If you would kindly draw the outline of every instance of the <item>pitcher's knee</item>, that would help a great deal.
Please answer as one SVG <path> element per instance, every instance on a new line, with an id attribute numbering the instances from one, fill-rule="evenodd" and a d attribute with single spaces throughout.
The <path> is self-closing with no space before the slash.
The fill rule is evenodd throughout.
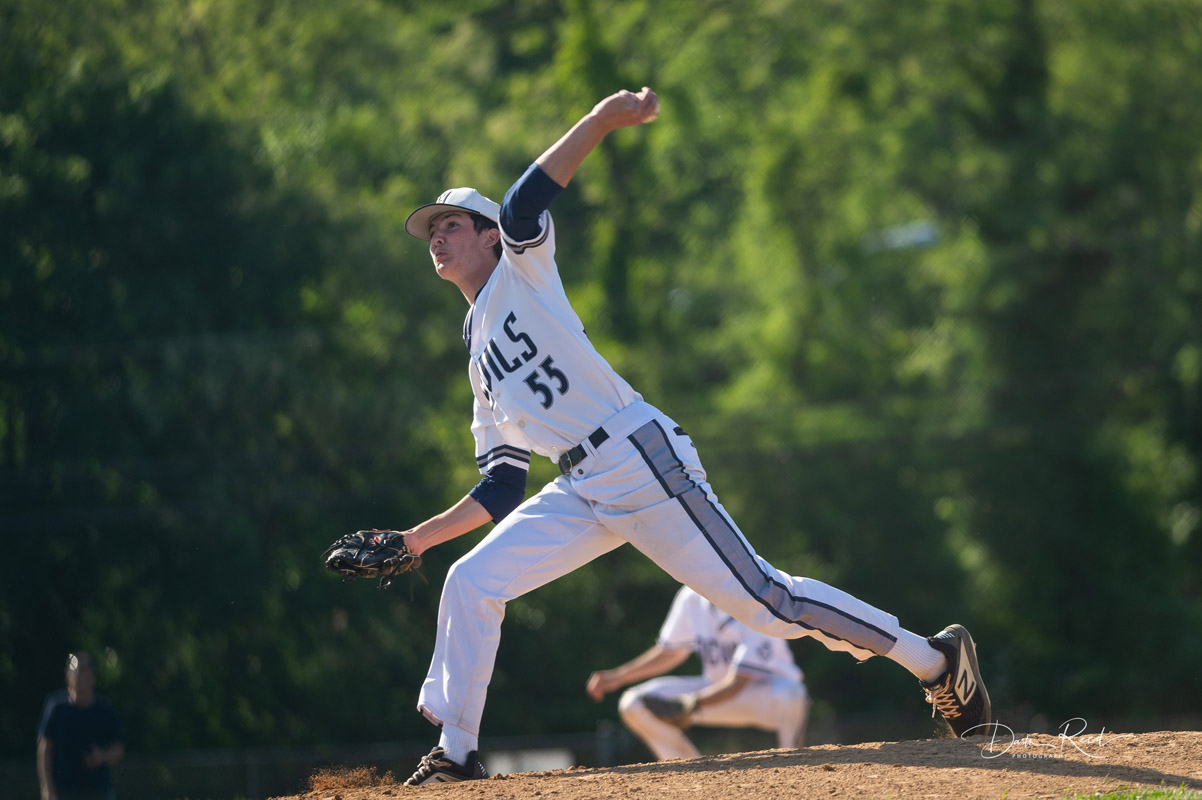
<path id="1" fill-rule="evenodd" d="M 498 598 L 499 592 L 495 590 L 490 590 L 490 584 L 495 583 L 495 579 L 490 579 L 490 571 L 487 564 L 482 563 L 478 564 L 472 558 L 464 557 L 455 562 L 449 569 L 444 580 L 444 594 L 451 593 L 480 600 Z"/>

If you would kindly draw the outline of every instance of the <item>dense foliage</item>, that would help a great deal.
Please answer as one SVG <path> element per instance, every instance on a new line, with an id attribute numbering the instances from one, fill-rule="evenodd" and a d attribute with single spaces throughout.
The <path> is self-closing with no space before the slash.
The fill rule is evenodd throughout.
<path id="1" fill-rule="evenodd" d="M 316 555 L 336 535 L 362 527 L 407 527 L 456 501 L 475 482 L 459 293 L 433 276 L 422 243 L 403 235 L 404 216 L 448 186 L 473 185 L 497 199 L 528 163 L 605 93 L 649 83 L 661 94 L 661 120 L 607 139 L 555 205 L 564 280 L 596 343 L 625 376 L 692 433 L 726 505 L 764 556 L 786 569 L 832 582 L 893 612 L 921 633 L 960 620 L 973 626 L 998 707 L 1055 717 L 1171 714 L 1202 704 L 1202 583 L 1202 34 L 1202 13 L 1193 1 L 940 0 L 923 4 L 594 0 L 148 2 L 144 0 L 0 0 L 0 662 L 0 754 L 29 754 L 42 695 L 60 685 L 64 652 L 82 646 L 98 654 L 102 688 L 119 704 L 134 750 L 428 737 L 413 704 L 431 651 L 439 578 L 474 536 L 429 553 L 430 585 L 382 593 L 323 574 Z M 650 644 L 675 587 L 640 555 L 626 548 L 511 605 L 485 726 L 491 735 L 586 730 L 613 708 L 592 706 L 582 691 L 589 670 L 623 661 Z M 861 668 L 804 640 L 794 647 L 827 714 L 911 712 L 922 703 L 902 669 Z M 554 474 L 538 463 L 533 486 Z"/>

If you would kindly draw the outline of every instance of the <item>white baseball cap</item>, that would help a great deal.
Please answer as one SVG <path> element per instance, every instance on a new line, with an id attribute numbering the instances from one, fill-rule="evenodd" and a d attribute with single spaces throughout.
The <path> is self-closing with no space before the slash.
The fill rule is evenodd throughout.
<path id="1" fill-rule="evenodd" d="M 405 222 L 405 228 L 408 233 L 417 238 L 428 241 L 431 239 L 429 231 L 430 223 L 435 216 L 457 209 L 465 210 L 479 214 L 491 220 L 499 225 L 499 205 L 472 188 L 462 187 L 447 190 L 440 195 L 435 203 L 423 205 L 411 213 Z"/>

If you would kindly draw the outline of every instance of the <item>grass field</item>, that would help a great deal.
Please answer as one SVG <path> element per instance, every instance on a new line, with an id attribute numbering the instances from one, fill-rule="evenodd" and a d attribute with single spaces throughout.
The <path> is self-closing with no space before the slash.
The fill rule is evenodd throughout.
<path id="1" fill-rule="evenodd" d="M 1146 791 L 1122 792 L 1115 792 L 1103 794 L 1075 795 L 1064 800 L 1202 800 L 1202 793 L 1182 790 L 1148 790 Z"/>

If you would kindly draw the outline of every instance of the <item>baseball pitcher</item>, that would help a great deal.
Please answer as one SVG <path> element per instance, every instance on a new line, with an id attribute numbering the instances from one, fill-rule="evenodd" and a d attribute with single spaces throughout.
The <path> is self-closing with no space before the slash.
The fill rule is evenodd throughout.
<path id="1" fill-rule="evenodd" d="M 691 438 L 679 423 L 646 401 L 597 351 L 566 296 L 556 259 L 556 228 L 548 209 L 598 143 L 615 130 L 651 122 L 660 114 L 658 97 L 647 87 L 606 96 L 535 161 L 507 191 L 500 206 L 473 188 L 453 188 L 409 215 L 405 230 L 426 242 L 436 275 L 458 287 L 469 305 L 462 331 L 474 399 L 471 425 L 481 479 L 457 504 L 408 530 L 359 532 L 327 549 L 326 566 L 342 574 L 389 577 L 414 566 L 424 551 L 493 521 L 497 525 L 448 571 L 442 593 L 433 659 L 418 699 L 418 709 L 442 730 L 439 741 L 407 783 L 411 785 L 485 777 L 477 752 L 480 724 L 507 603 L 628 542 L 678 581 L 697 590 L 734 618 L 768 635 L 786 638 L 807 636 L 862 660 L 878 654 L 898 662 L 922 681 L 929 701 L 958 734 L 990 720 L 990 707 L 969 632 L 955 625 L 928 639 L 901 628 L 894 616 L 819 581 L 787 574 L 760 558 L 719 502 Z M 523 503 L 530 453 L 552 460 L 562 474 Z"/>

